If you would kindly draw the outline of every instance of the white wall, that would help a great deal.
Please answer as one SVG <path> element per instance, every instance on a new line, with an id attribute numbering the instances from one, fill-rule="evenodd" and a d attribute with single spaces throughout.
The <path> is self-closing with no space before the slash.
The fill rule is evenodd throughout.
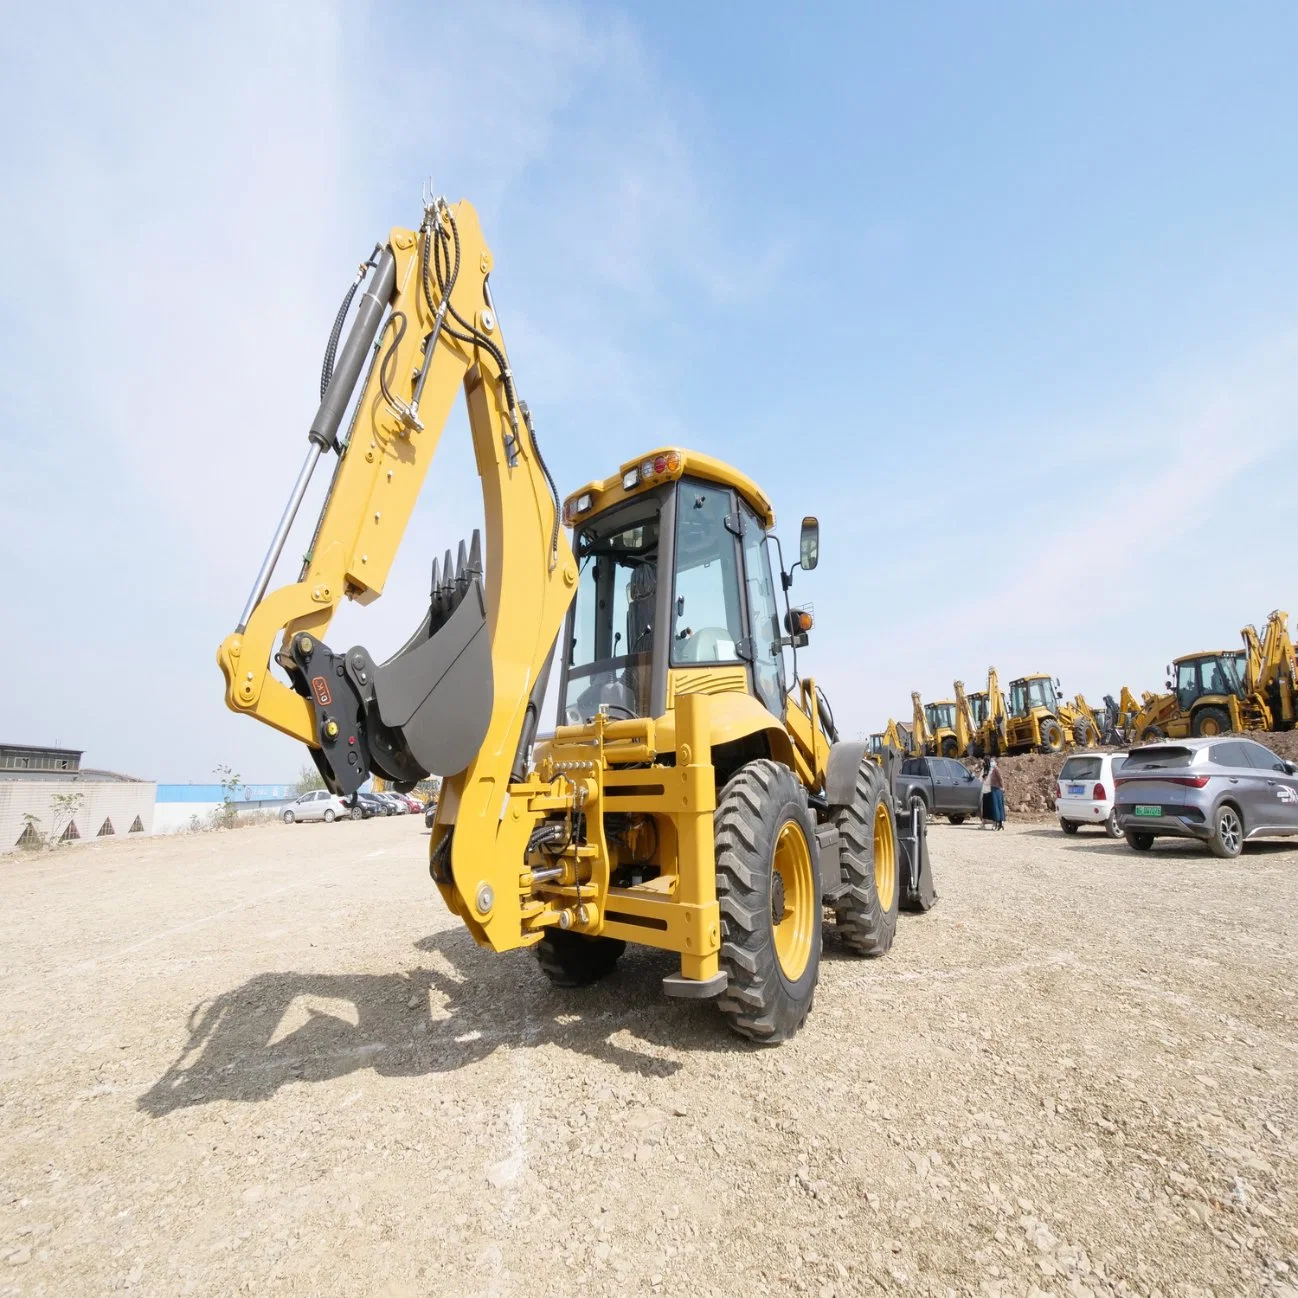
<path id="1" fill-rule="evenodd" d="M 0 851 L 13 850 L 24 829 L 24 813 L 31 813 L 39 817 L 38 831 L 48 834 L 55 827 L 56 815 L 53 799 L 56 795 L 76 793 L 81 795 L 81 806 L 73 818 L 82 840 L 94 839 L 106 819 L 111 819 L 115 837 L 126 837 L 136 817 L 140 818 L 144 835 L 154 831 L 156 783 L 142 781 L 44 780 L 0 779 Z"/>

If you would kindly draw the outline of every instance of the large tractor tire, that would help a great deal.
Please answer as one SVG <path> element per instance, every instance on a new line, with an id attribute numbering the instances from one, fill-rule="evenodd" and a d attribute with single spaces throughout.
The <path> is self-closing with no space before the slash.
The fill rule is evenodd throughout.
<path id="1" fill-rule="evenodd" d="M 943 739 L 941 747 L 941 755 L 945 758 L 956 758 L 960 755 L 957 741 L 954 737 L 948 736 Z"/>
<path id="2" fill-rule="evenodd" d="M 815 833 L 805 790 L 788 768 L 767 758 L 747 763 L 723 788 L 715 814 L 716 887 L 721 919 L 720 968 L 728 974 L 728 985 L 716 1002 L 732 1030 L 756 1042 L 774 1044 L 794 1036 L 811 1010 L 821 957 L 821 906 Z"/>
<path id="3" fill-rule="evenodd" d="M 1191 734 L 1196 737 L 1212 737 L 1228 733 L 1231 727 L 1230 716 L 1226 709 L 1214 706 L 1205 706 L 1194 712 L 1191 723 Z"/>
<path id="4" fill-rule="evenodd" d="M 872 763 L 864 760 L 858 770 L 852 801 L 839 812 L 836 821 L 841 840 L 841 860 L 850 891 L 835 904 L 836 923 L 847 947 L 858 954 L 873 957 L 885 955 L 892 943 L 896 927 L 900 892 L 896 828 L 882 772 Z"/>
<path id="5" fill-rule="evenodd" d="M 1155 726 L 1149 726 L 1140 734 L 1139 741 L 1141 744 L 1158 742 L 1166 738 L 1166 733 L 1161 727 Z"/>
<path id="6" fill-rule="evenodd" d="M 627 945 L 623 940 L 601 937 L 592 937 L 551 927 L 545 930 L 541 941 L 535 948 L 536 956 L 542 970 L 554 985 L 567 988 L 589 985 L 611 974 Z"/>
<path id="7" fill-rule="evenodd" d="M 1043 753 L 1056 753 L 1062 750 L 1064 741 L 1062 728 L 1059 722 L 1053 717 L 1047 717 L 1039 723 L 1040 749 Z"/>

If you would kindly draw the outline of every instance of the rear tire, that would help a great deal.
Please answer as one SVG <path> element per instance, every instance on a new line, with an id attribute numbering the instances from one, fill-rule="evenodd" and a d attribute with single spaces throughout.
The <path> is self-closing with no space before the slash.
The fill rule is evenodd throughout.
<path id="1" fill-rule="evenodd" d="M 1216 812 L 1214 818 L 1214 833 L 1208 841 L 1209 849 L 1215 857 L 1223 859 L 1234 859 L 1241 854 L 1244 838 L 1244 829 L 1241 817 L 1236 808 L 1229 804 L 1223 804 Z"/>
<path id="2" fill-rule="evenodd" d="M 1057 720 L 1053 718 L 1046 718 L 1039 723 L 1040 748 L 1043 753 L 1056 753 L 1062 750 L 1064 740 L 1062 728 Z"/>
<path id="3" fill-rule="evenodd" d="M 324 811 L 322 819 L 326 823 L 332 823 L 335 819 L 335 814 L 332 808 L 328 808 Z"/>
<path id="4" fill-rule="evenodd" d="M 292 824 L 295 820 L 295 816 L 292 810 L 285 810 L 282 815 L 283 824 Z"/>
<path id="5" fill-rule="evenodd" d="M 895 936 L 900 893 L 899 864 L 895 822 L 882 773 L 875 764 L 865 760 L 858 769 L 852 801 L 838 812 L 836 822 L 842 842 L 842 863 L 849 890 L 847 895 L 834 903 L 837 926 L 845 944 L 852 952 L 869 957 L 883 956 L 889 949 Z"/>
<path id="6" fill-rule="evenodd" d="M 1064 833 L 1074 835 L 1078 833 L 1079 827 L 1078 823 L 1060 818 L 1060 826 Z"/>
<path id="7" fill-rule="evenodd" d="M 956 738 L 947 736 L 949 737 L 944 738 L 941 747 L 941 755 L 945 758 L 957 758 L 959 755 L 959 750 Z"/>
<path id="8" fill-rule="evenodd" d="M 1225 709 L 1213 706 L 1205 706 L 1197 711 L 1191 719 L 1191 734 L 1196 737 L 1213 737 L 1227 733 L 1230 729 L 1230 715 Z"/>
<path id="9" fill-rule="evenodd" d="M 1137 851 L 1148 851 L 1152 848 L 1155 836 L 1148 831 L 1126 830 L 1124 836 L 1128 846 Z"/>
<path id="10" fill-rule="evenodd" d="M 948 818 L 952 825 L 962 825 L 966 819 L 966 815 L 960 814 L 962 815 L 950 815 Z"/>
<path id="11" fill-rule="evenodd" d="M 359 806 L 355 806 L 350 809 L 349 816 L 350 820 L 357 821 L 363 819 L 364 814 L 362 810 Z"/>
<path id="12" fill-rule="evenodd" d="M 570 988 L 590 985 L 612 973 L 627 944 L 623 940 L 601 937 L 592 937 L 555 928 L 547 928 L 534 951 L 541 968 L 554 986 Z"/>
<path id="13" fill-rule="evenodd" d="M 1166 737 L 1165 731 L 1160 727 L 1156 726 L 1150 726 L 1143 731 L 1140 737 L 1140 743 L 1151 743 L 1160 741 Z"/>
<path id="14" fill-rule="evenodd" d="M 716 887 L 721 919 L 720 968 L 729 975 L 727 989 L 717 998 L 717 1006 L 734 1032 L 760 1043 L 775 1044 L 795 1035 L 811 1010 L 820 962 L 822 913 L 814 830 L 805 790 L 788 768 L 767 758 L 745 764 L 723 788 L 715 814 Z"/>
<path id="15" fill-rule="evenodd" d="M 1110 839 L 1118 839 L 1123 836 L 1123 832 L 1118 822 L 1117 809 L 1113 809 L 1104 824 L 1104 828 L 1107 835 Z"/>

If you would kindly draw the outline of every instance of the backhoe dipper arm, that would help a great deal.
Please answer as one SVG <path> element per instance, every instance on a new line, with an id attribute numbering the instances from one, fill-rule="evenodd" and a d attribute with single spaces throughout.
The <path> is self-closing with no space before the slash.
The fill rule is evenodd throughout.
<path id="1" fill-rule="evenodd" d="M 419 231 L 394 229 L 371 263 L 375 273 L 334 367 L 327 355 L 321 406 L 309 434 L 312 446 L 239 626 L 217 650 L 229 705 L 309 744 L 329 787 L 350 795 L 373 770 L 398 782 L 412 782 L 432 771 L 447 777 L 440 802 L 441 838 L 466 807 L 492 832 L 498 826 L 517 756 L 531 739 L 553 647 L 575 590 L 576 566 L 558 515 L 558 500 L 534 438 L 526 406 L 519 401 L 487 285 L 492 259 L 472 205 L 429 202 Z M 321 642 L 344 595 L 365 604 L 380 596 L 456 395 L 463 388 L 484 500 L 486 539 L 485 567 L 477 535 L 455 563 L 434 564 L 430 607 L 413 636 L 391 660 L 376 664 L 360 646 L 336 654 Z M 332 445 L 369 353 L 369 363 L 321 517 L 297 582 L 264 593 L 315 462 Z M 291 687 L 270 674 L 272 652 L 291 680 Z"/>

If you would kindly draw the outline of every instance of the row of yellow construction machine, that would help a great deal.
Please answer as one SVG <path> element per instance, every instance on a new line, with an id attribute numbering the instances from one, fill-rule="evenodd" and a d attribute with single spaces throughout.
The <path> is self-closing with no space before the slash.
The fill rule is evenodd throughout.
<path id="1" fill-rule="evenodd" d="M 573 988 L 611 975 L 628 942 L 676 953 L 680 965 L 661 984 L 666 995 L 714 1000 L 731 1029 L 757 1042 L 782 1042 L 804 1023 L 818 982 L 824 912 L 832 912 L 843 946 L 863 956 L 882 956 L 892 944 L 899 910 L 933 905 L 922 815 L 898 819 L 886 761 L 871 761 L 866 743 L 840 740 L 828 701 L 796 656 L 808 643 L 811 613 L 788 602 L 794 571 L 817 567 L 818 522 L 804 518 L 797 561 L 786 568 L 768 495 L 743 471 L 681 447 L 652 450 L 561 499 L 541 454 L 529 409 L 520 398 L 487 282 L 493 261 L 472 206 L 433 199 L 418 230 L 394 229 L 361 269 L 333 327 L 306 459 L 238 624 L 217 651 L 229 707 L 306 743 L 330 791 L 351 798 L 372 775 L 407 790 L 432 773 L 443 777 L 430 843 L 430 873 L 440 895 L 480 945 L 500 952 L 530 946 L 553 984 Z M 430 602 L 410 640 L 387 661 L 324 641 L 342 599 L 368 604 L 380 596 L 455 398 L 463 390 L 483 494 L 486 532 L 433 566 Z M 297 580 L 270 591 L 271 577 L 317 461 L 337 455 L 323 511 Z M 552 735 L 537 734 L 553 666 L 559 714 Z M 363 281 L 348 337 L 341 328 Z"/>
<path id="2" fill-rule="evenodd" d="M 954 681 L 954 697 L 924 704 L 918 691 L 912 693 L 912 721 L 909 729 L 890 719 L 887 730 L 871 735 L 870 748 L 876 754 L 889 747 L 904 753 L 957 757 L 1013 754 L 1034 751 L 1053 753 L 1078 745 L 1099 744 L 1107 738 L 1104 716 L 1091 708 L 1080 694 L 1070 703 L 1060 698 L 1058 680 L 1040 672 L 1011 680 L 1008 697 L 1002 692 L 996 667 L 990 667 L 986 689 L 967 694 L 962 681 Z"/>
<path id="3" fill-rule="evenodd" d="M 1125 685 L 1116 699 L 1106 694 L 1103 709 L 1093 709 L 1080 693 L 1070 703 L 1061 697 L 1058 680 L 1046 674 L 1032 674 L 1010 681 L 1008 699 L 1001 691 L 995 667 L 989 669 L 987 690 L 966 695 L 962 681 L 954 682 L 954 697 L 924 704 L 918 692 L 912 693 L 912 722 L 909 728 L 890 720 L 887 730 L 871 735 L 870 748 L 876 754 L 889 747 L 903 753 L 957 757 L 1064 751 L 1074 747 L 1124 744 L 1253 730 L 1276 731 L 1293 729 L 1298 720 L 1298 667 L 1287 612 L 1278 609 L 1270 614 L 1261 635 L 1251 624 L 1241 629 L 1242 649 L 1200 652 L 1177 658 L 1168 666 L 1165 693 L 1145 692 L 1139 701 Z"/>
<path id="4" fill-rule="evenodd" d="M 1275 610 L 1268 617 L 1261 636 L 1251 623 L 1240 630 L 1243 649 L 1207 651 L 1177 657 L 1168 667 L 1164 693 L 1144 692 L 1139 702 L 1125 685 L 1118 701 L 1106 698 L 1123 742 L 1147 742 L 1164 738 L 1211 736 L 1229 732 L 1291 730 L 1298 719 L 1298 665 L 1286 610 Z"/>

